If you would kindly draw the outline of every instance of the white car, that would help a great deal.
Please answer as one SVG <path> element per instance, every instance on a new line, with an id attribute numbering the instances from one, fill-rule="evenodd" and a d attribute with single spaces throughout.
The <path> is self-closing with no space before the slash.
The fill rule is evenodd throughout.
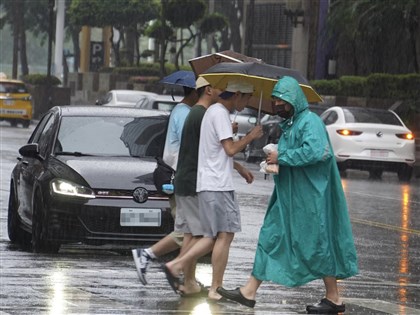
<path id="1" fill-rule="evenodd" d="M 397 172 L 400 181 L 410 181 L 413 171 L 413 165 L 415 161 L 415 142 L 413 133 L 407 128 L 397 114 L 390 110 L 366 108 L 360 107 L 332 107 L 323 112 L 321 117 L 325 124 L 330 138 L 338 166 L 344 176 L 346 169 L 356 169 L 369 171 L 370 178 L 381 178 L 383 171 Z"/>
<path id="2" fill-rule="evenodd" d="M 231 123 L 236 122 L 238 123 L 238 130 L 236 134 L 236 135 L 239 139 L 246 135 L 252 128 L 256 126 L 258 113 L 255 109 L 245 108 L 240 112 L 235 111 L 235 112 L 230 114 Z"/>
<path id="3" fill-rule="evenodd" d="M 95 105 L 113 106 L 133 107 L 140 99 L 148 95 L 158 95 L 155 93 L 143 91 L 131 90 L 111 90 L 102 97 L 95 101 Z"/>
<path id="4" fill-rule="evenodd" d="M 172 95 L 157 94 L 153 93 L 153 94 L 144 95 L 138 100 L 134 107 L 138 108 L 147 109 L 154 109 L 167 111 L 171 111 L 183 98 L 182 96 Z"/>

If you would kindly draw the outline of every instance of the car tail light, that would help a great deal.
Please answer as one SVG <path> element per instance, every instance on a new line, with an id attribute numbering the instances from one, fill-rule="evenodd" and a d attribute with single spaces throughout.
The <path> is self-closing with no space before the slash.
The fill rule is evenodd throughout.
<path id="1" fill-rule="evenodd" d="M 403 139 L 408 140 L 412 140 L 414 139 L 414 135 L 411 133 L 403 133 L 401 134 L 396 134 L 397 137 Z"/>
<path id="2" fill-rule="evenodd" d="M 357 131 L 345 129 L 339 129 L 341 130 L 336 130 L 337 133 L 344 136 L 357 136 L 359 135 L 363 133 L 361 131 Z"/>

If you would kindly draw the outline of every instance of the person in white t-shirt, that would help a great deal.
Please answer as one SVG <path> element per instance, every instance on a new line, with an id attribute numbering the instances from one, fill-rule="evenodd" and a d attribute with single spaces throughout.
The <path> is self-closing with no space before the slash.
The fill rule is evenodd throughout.
<path id="1" fill-rule="evenodd" d="M 244 137 L 237 141 L 233 141 L 233 133 L 229 113 L 234 110 L 241 111 L 247 104 L 253 92 L 253 85 L 240 81 L 230 81 L 223 93 L 219 95 L 219 102 L 209 107 L 203 118 L 201 126 L 197 175 L 197 190 L 199 202 L 200 221 L 203 227 L 203 237 L 192 246 L 184 255 L 173 260 L 164 265 L 164 269 L 167 279 L 173 290 L 177 293 L 180 283 L 179 276 L 187 265 L 213 250 L 212 257 L 213 276 L 208 298 L 213 301 L 218 301 L 221 297 L 215 290 L 222 285 L 228 258 L 230 245 L 236 232 L 241 230 L 240 212 L 234 191 L 233 178 L 233 169 L 236 169 L 239 173 L 248 183 L 252 183 L 254 179 L 253 174 L 239 163 L 233 160 L 233 156 L 244 149 L 247 144 L 263 135 L 261 125 L 256 126 Z"/>

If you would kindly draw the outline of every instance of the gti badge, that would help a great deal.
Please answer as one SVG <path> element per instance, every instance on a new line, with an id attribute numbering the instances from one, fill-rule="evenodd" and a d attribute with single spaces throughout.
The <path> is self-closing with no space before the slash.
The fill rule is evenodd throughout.
<path id="1" fill-rule="evenodd" d="M 141 203 L 143 203 L 147 201 L 148 197 L 148 192 L 145 188 L 139 187 L 141 188 L 136 188 L 133 193 L 133 198 L 136 202 Z"/>
<path id="2" fill-rule="evenodd" d="M 382 137 L 383 135 L 384 134 L 380 131 L 376 134 L 378 138 L 379 137 Z"/>

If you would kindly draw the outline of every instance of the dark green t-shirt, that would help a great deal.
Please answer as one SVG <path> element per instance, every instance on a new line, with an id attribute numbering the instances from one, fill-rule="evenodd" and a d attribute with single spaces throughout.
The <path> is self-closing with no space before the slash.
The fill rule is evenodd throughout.
<path id="1" fill-rule="evenodd" d="M 193 106 L 185 121 L 182 133 L 178 159 L 177 170 L 174 181 L 174 186 L 175 194 L 182 196 L 196 196 L 197 167 L 198 161 L 198 154 L 200 135 L 201 123 L 206 110 L 206 108 L 198 104 Z"/>

